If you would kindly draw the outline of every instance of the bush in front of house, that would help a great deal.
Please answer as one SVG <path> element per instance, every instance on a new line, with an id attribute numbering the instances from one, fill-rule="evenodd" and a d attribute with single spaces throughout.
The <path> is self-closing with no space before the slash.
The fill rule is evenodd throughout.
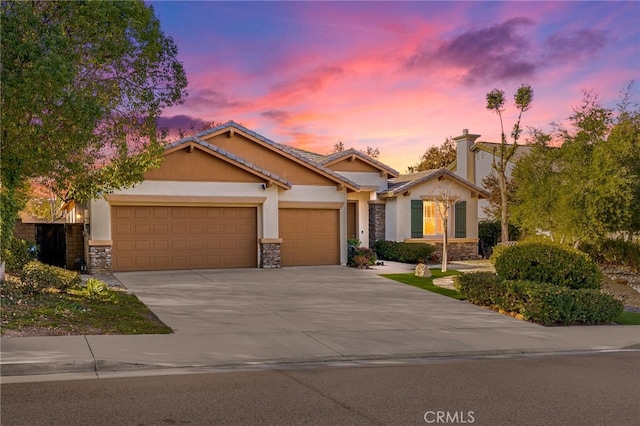
<path id="1" fill-rule="evenodd" d="M 364 247 L 355 247 L 351 246 L 349 252 L 348 265 L 354 267 L 361 269 L 367 268 L 374 265 L 377 259 L 374 251 L 368 248 Z"/>
<path id="2" fill-rule="evenodd" d="M 500 250 L 495 258 L 494 266 L 499 277 L 505 280 L 523 280 L 568 287 L 573 289 L 586 288 L 599 289 L 602 285 L 602 275 L 594 261 L 590 259 L 588 255 L 575 249 L 550 242 L 523 242 Z"/>
<path id="3" fill-rule="evenodd" d="M 392 261 L 396 261 L 406 263 L 424 263 L 430 260 L 436 249 L 432 244 L 396 242 L 392 241 L 381 240 L 374 243 L 374 248 L 375 252 L 380 259 Z"/>
<path id="4" fill-rule="evenodd" d="M 636 273 L 640 273 L 640 243 L 626 240 L 620 238 L 618 239 L 607 239 L 594 243 L 582 243 L 578 249 L 586 253 L 596 262 L 611 265 L 628 267 Z"/>
<path id="5" fill-rule="evenodd" d="M 580 289 L 572 289 L 567 287 L 529 281 L 517 280 L 502 280 L 495 274 L 486 272 L 464 274 L 454 277 L 455 288 L 471 302 L 478 305 L 520 314 L 527 320 L 546 325 L 563 324 L 594 324 L 611 322 L 620 315 L 623 309 L 623 304 L 611 295 L 603 293 L 597 289 L 584 288 Z"/>
<path id="6" fill-rule="evenodd" d="M 492 272 L 474 272 L 453 276 L 454 287 L 457 291 L 465 296 L 468 301 L 474 304 L 482 306 L 492 306 L 497 297 L 495 293 L 499 290 L 497 284 L 499 280 L 498 276 Z"/>
<path id="7" fill-rule="evenodd" d="M 566 287 L 550 286 L 542 283 L 516 281 L 512 282 L 505 282 L 506 291 L 518 296 L 518 312 L 522 314 L 525 319 L 546 325 L 559 324 L 565 325 L 578 323 L 589 324 L 594 324 L 611 322 L 623 312 L 623 303 L 609 294 L 602 293 L 600 290 L 591 288 L 571 289 Z"/>
<path id="8" fill-rule="evenodd" d="M 28 263 L 36 259 L 37 255 L 37 247 L 35 243 L 16 237 L 11 237 L 6 247 L 3 248 L 3 260 L 4 258 L 6 270 L 11 271 L 19 271 Z"/>
<path id="9" fill-rule="evenodd" d="M 46 289 L 51 288 L 62 291 L 65 291 L 73 287 L 81 284 L 81 279 L 78 273 L 54 266 L 44 264 L 38 261 L 31 261 L 22 268 L 21 279 L 26 291 L 32 293 L 39 293 Z"/>

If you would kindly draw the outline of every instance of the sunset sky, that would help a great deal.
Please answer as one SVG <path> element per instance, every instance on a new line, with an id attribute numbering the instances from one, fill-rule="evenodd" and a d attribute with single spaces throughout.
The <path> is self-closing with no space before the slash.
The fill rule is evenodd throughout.
<path id="1" fill-rule="evenodd" d="M 174 39 L 187 73 L 189 95 L 184 104 L 165 111 L 159 125 L 166 127 L 188 129 L 193 122 L 233 120 L 277 142 L 325 154 L 341 139 L 347 148 L 377 147 L 381 151 L 380 160 L 404 173 L 429 146 L 440 145 L 447 137 L 460 135 L 463 129 L 482 135 L 481 140 L 499 141 L 500 130 L 498 117 L 486 109 L 486 93 L 495 88 L 505 90 L 508 100 L 505 121 L 507 134 L 515 121 L 513 95 L 523 82 L 534 88 L 534 103 L 523 119 L 523 125 L 546 128 L 551 121 L 564 122 L 581 100 L 583 89 L 592 90 L 611 105 L 630 81 L 635 78 L 634 97 L 640 100 L 640 1 L 629 2 L 272 2 L 150 1 L 165 33 Z"/>

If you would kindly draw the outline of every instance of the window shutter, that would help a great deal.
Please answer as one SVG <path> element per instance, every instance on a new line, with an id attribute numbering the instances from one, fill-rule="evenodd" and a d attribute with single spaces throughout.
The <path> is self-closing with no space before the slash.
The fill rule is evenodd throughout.
<path id="1" fill-rule="evenodd" d="M 462 201 L 455 204 L 455 211 L 454 215 L 455 225 L 455 238 L 466 238 L 466 201 Z"/>
<path id="2" fill-rule="evenodd" d="M 411 200 L 411 238 L 423 238 L 423 204 L 422 200 Z"/>

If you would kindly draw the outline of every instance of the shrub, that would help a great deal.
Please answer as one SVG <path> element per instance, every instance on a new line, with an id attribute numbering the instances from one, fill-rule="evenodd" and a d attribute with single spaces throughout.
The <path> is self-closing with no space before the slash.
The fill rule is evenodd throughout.
<path id="1" fill-rule="evenodd" d="M 454 288 L 463 295 L 472 303 L 483 306 L 492 306 L 496 297 L 497 285 L 499 279 L 497 275 L 491 272 L 475 272 L 458 275 L 453 277 Z"/>
<path id="2" fill-rule="evenodd" d="M 640 243 L 618 239 L 608 239 L 595 243 L 582 243 L 579 248 L 590 256 L 595 261 L 601 263 L 619 266 L 626 266 L 636 273 L 640 272 Z"/>
<path id="3" fill-rule="evenodd" d="M 406 263 L 424 263 L 429 260 L 435 251 L 435 246 L 428 244 L 399 242 L 380 240 L 375 243 L 374 249 L 378 257 L 381 259 Z"/>
<path id="4" fill-rule="evenodd" d="M 504 251 L 510 247 L 511 246 L 503 245 L 496 245 L 493 249 L 492 253 L 489 259 L 492 265 L 495 265 L 496 259 L 502 255 Z"/>
<path id="5" fill-rule="evenodd" d="M 457 290 L 465 296 L 471 302 L 478 305 L 522 314 L 525 319 L 546 325 L 583 323 L 593 324 L 613 321 L 623 311 L 623 304 L 612 296 L 601 292 L 596 289 L 571 289 L 566 287 L 521 280 L 508 281 L 502 280 L 494 274 L 486 272 L 464 274 L 454 277 L 454 284 Z"/>
<path id="6" fill-rule="evenodd" d="M 11 237 L 7 245 L 3 250 L 2 256 L 5 261 L 5 266 L 8 271 L 19 271 L 28 263 L 36 259 L 37 255 L 37 247 L 35 243 L 16 237 Z"/>
<path id="7" fill-rule="evenodd" d="M 80 285 L 81 281 L 79 274 L 76 272 L 69 271 L 55 266 L 47 265 L 37 261 L 32 261 L 25 265 L 22 271 L 21 279 L 27 291 L 31 293 L 37 293 L 49 288 L 53 288 L 61 291 L 65 291 L 75 286 Z"/>
<path id="8" fill-rule="evenodd" d="M 533 242 L 529 243 L 523 243 L 500 250 L 495 259 L 495 268 L 499 277 L 505 280 L 524 280 L 569 287 L 573 289 L 586 288 L 599 289 L 602 285 L 602 276 L 596 264 L 585 254 L 577 250 L 551 242 Z"/>
<path id="9" fill-rule="evenodd" d="M 374 265 L 376 261 L 376 255 L 374 251 L 368 248 L 364 247 L 355 247 L 351 246 L 349 252 L 348 266 L 354 266 L 361 269 Z"/>
<path id="10" fill-rule="evenodd" d="M 520 296 L 520 305 L 518 311 L 526 319 L 546 325 L 559 324 L 567 325 L 577 323 L 594 324 L 612 321 L 623 312 L 623 304 L 611 295 L 603 293 L 596 289 L 585 288 L 574 290 L 566 287 L 550 286 L 545 284 L 532 282 L 516 282 L 516 285 L 520 285 L 518 292 Z"/>

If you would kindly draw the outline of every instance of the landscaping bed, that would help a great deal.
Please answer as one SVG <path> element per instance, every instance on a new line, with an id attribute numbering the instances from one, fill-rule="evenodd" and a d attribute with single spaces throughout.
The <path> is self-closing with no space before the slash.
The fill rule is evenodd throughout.
<path id="1" fill-rule="evenodd" d="M 96 279 L 90 279 L 83 283 L 74 277 L 72 285 L 62 289 L 46 284 L 34 289 L 25 279 L 15 275 L 8 275 L 6 280 L 0 284 L 0 302 L 2 306 L 0 317 L 2 336 L 9 337 L 75 335 L 133 334 L 165 334 L 172 333 L 171 329 L 159 320 L 135 295 L 128 293 L 125 289 L 108 285 Z"/>
<path id="2" fill-rule="evenodd" d="M 635 289 L 620 280 L 613 280 L 602 273 L 594 261 L 583 252 L 551 242 L 530 241 L 509 247 L 504 246 L 494 252 L 492 259 L 496 272 L 487 272 L 470 274 L 457 278 L 455 284 L 457 290 L 466 296 L 471 303 L 486 307 L 524 319 L 545 325 L 602 324 L 617 322 L 621 324 L 637 324 L 640 314 L 624 311 L 625 305 L 636 304 L 638 299 Z"/>

